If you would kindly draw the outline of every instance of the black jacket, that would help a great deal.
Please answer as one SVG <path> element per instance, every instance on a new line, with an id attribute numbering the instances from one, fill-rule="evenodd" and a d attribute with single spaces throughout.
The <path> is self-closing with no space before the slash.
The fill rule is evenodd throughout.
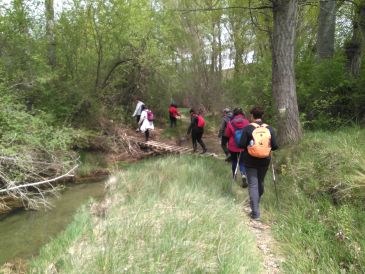
<path id="1" fill-rule="evenodd" d="M 197 115 L 193 115 L 192 117 L 191 115 L 191 124 L 190 124 L 187 132 L 188 136 L 190 133 L 194 133 L 194 134 L 198 133 L 202 133 L 204 132 L 204 128 L 200 127 L 198 127 L 198 117 Z"/>
<path id="2" fill-rule="evenodd" d="M 255 128 L 254 126 L 250 124 L 243 129 L 242 137 L 241 137 L 239 145 L 240 148 L 244 148 L 243 155 L 243 162 L 245 166 L 245 167 L 252 168 L 265 167 L 269 166 L 271 158 L 270 156 L 266 158 L 259 158 L 251 156 L 248 152 L 247 147 L 248 146 L 250 141 L 253 139 L 252 134 Z M 278 149 L 278 146 L 276 142 L 276 138 L 275 133 L 272 127 L 268 126 L 271 136 L 271 149 L 274 150 Z M 264 123 L 262 122 L 255 122 L 260 125 Z"/>

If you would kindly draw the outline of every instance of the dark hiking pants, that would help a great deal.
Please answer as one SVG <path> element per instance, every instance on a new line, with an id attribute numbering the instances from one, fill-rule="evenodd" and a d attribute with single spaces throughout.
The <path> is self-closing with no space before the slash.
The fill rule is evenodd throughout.
<path id="1" fill-rule="evenodd" d="M 228 137 L 224 136 L 222 136 L 221 139 L 221 146 L 226 156 L 230 155 L 229 154 L 229 152 L 227 146 L 229 139 Z"/>
<path id="2" fill-rule="evenodd" d="M 246 167 L 248 184 L 249 198 L 250 196 L 251 217 L 254 218 L 258 218 L 260 217 L 260 213 L 259 206 L 260 199 L 264 192 L 264 180 L 268 167 L 266 166 L 267 167 L 250 168 Z"/>
<path id="3" fill-rule="evenodd" d="M 170 116 L 170 128 L 176 127 L 177 119 L 178 118 Z"/>
<path id="4" fill-rule="evenodd" d="M 148 128 L 145 132 L 145 141 L 147 142 L 149 139 L 149 130 Z"/>
<path id="5" fill-rule="evenodd" d="M 202 130 L 196 131 L 193 130 L 192 133 L 192 139 L 193 149 L 195 153 L 197 149 L 197 143 L 199 143 L 203 149 L 204 152 L 206 149 L 206 147 L 203 141 L 202 142 L 202 137 L 204 132 Z"/>

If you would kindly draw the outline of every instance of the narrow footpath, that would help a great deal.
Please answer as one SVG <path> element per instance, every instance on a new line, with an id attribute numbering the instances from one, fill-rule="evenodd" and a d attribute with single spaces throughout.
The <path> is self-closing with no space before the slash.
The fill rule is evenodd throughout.
<path id="1" fill-rule="evenodd" d="M 284 257 L 278 254 L 276 242 L 272 236 L 270 223 L 265 222 L 260 220 L 260 221 L 251 220 L 248 216 L 250 212 L 250 208 L 247 204 L 243 202 L 242 215 L 247 221 L 247 225 L 256 238 L 256 245 L 263 258 L 263 265 L 266 273 L 281 273 L 281 266 L 284 261 Z M 171 144 L 165 144 L 163 140 L 161 142 L 159 134 L 155 137 L 156 141 L 150 141 L 147 146 L 158 151 L 163 151 L 166 153 L 175 153 L 179 154 L 192 153 L 192 149 L 189 148 L 190 143 L 186 141 L 179 146 Z M 224 156 L 218 140 L 213 134 L 204 134 L 203 139 L 207 146 L 209 152 L 206 156 L 211 156 L 223 160 Z M 138 140 L 138 137 L 131 137 L 134 141 Z M 246 189 L 242 189 L 239 191 L 247 191 Z M 144 141 L 140 141 L 141 145 Z M 230 168 L 228 164 L 226 168 Z M 180 143 L 176 141 L 175 143 Z"/>

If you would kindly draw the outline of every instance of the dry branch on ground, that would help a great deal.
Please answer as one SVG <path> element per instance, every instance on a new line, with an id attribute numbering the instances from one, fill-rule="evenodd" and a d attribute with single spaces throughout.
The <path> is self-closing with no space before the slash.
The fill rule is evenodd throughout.
<path id="1" fill-rule="evenodd" d="M 68 153 L 54 153 L 30 151 L 21 155 L 5 156 L 0 156 L 0 212 L 5 212 L 14 207 L 23 207 L 29 209 L 38 209 L 42 207 L 50 207 L 51 205 L 48 199 L 49 195 L 58 195 L 58 191 L 60 187 L 56 185 L 57 182 L 66 180 L 73 176 L 78 166 L 77 159 L 74 154 Z"/>

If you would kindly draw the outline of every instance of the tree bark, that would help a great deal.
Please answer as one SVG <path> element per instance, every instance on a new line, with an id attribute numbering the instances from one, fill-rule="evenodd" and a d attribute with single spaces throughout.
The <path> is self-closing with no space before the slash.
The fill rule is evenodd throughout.
<path id="1" fill-rule="evenodd" d="M 297 0 L 275 0 L 273 3 L 273 13 L 274 21 L 272 43 L 272 82 L 273 94 L 277 114 L 278 130 L 278 140 L 281 145 L 297 142 L 302 138 L 302 131 L 300 123 L 296 91 L 295 72 L 294 68 L 296 16 L 297 10 Z"/>
<path id="2" fill-rule="evenodd" d="M 317 46 L 317 55 L 319 60 L 328 58 L 332 58 L 334 53 L 335 34 L 336 18 L 336 0 L 320 0 L 320 12 L 318 18 Z"/>
<path id="3" fill-rule="evenodd" d="M 363 49 L 365 38 L 365 0 L 362 0 L 358 5 L 354 7 L 355 13 L 354 11 L 353 26 L 353 31 L 351 40 L 345 44 L 345 52 L 347 60 L 346 65 L 347 70 L 349 74 L 356 78 L 360 75 L 360 71 L 362 58 L 363 54 Z"/>
<path id="4" fill-rule="evenodd" d="M 53 0 L 45 0 L 45 4 L 46 22 L 46 35 L 48 43 L 48 63 L 53 69 L 56 65 L 56 43 L 54 29 L 55 24 L 54 15 L 54 5 Z"/>

